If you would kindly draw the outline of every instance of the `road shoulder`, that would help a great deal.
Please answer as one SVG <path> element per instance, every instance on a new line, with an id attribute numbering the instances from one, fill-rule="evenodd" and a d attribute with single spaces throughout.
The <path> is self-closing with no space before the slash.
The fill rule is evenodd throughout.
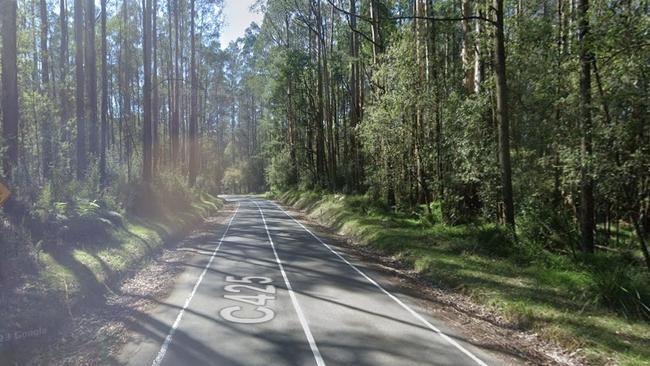
<path id="1" fill-rule="evenodd" d="M 318 218 L 311 217 L 303 212 L 276 201 L 280 206 L 296 219 L 300 221 L 353 264 L 358 266 L 372 278 L 376 280 L 390 292 L 396 294 L 429 318 L 436 319 L 452 332 L 466 339 L 475 347 L 502 360 L 507 364 L 568 365 L 582 365 L 580 360 L 575 354 L 570 353 L 555 345 L 544 341 L 535 334 L 521 331 L 487 307 L 472 302 L 469 297 L 451 290 L 434 287 L 429 281 L 417 272 L 409 270 L 399 260 L 371 247 L 362 245 L 350 238 L 339 234 L 333 229 L 319 222 Z"/>
<path id="2" fill-rule="evenodd" d="M 194 253 L 181 249 L 200 242 L 211 233 L 215 226 L 225 224 L 235 211 L 236 204 L 227 204 L 183 239 L 169 244 L 159 253 L 150 259 L 148 264 L 126 278 L 112 289 L 107 288 L 106 301 L 100 304 L 94 303 L 90 306 L 80 307 L 72 320 L 59 333 L 59 337 L 36 355 L 29 363 L 37 365 L 45 364 L 53 366 L 64 365 L 82 365 L 115 364 L 115 357 L 129 338 L 129 327 L 136 322 L 137 315 L 148 312 L 170 293 L 176 280 L 187 268 L 181 264 Z"/>

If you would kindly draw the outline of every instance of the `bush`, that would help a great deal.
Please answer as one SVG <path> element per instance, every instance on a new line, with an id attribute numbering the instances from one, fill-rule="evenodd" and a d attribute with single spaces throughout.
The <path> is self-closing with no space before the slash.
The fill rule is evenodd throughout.
<path id="1" fill-rule="evenodd" d="M 476 251 L 484 256 L 507 259 L 515 263 L 526 265 L 536 262 L 545 261 L 548 256 L 546 251 L 535 243 L 527 242 L 515 237 L 515 234 L 508 226 L 490 224 L 480 226 L 473 235 L 477 240 Z"/>
<path id="2" fill-rule="evenodd" d="M 459 225 L 474 222 L 479 216 L 482 205 L 478 193 L 478 184 L 464 183 L 459 184 L 448 190 L 445 195 L 441 204 L 442 216 L 446 224 L 455 225 Z"/>
<path id="3" fill-rule="evenodd" d="M 573 252 L 578 246 L 580 239 L 579 229 L 570 212 L 561 208 L 553 207 L 548 203 L 533 199 L 525 203 L 518 218 L 518 234 L 522 242 L 529 243 L 535 246 L 546 249 L 553 252 L 558 252 L 570 250 Z"/>
<path id="4" fill-rule="evenodd" d="M 586 257 L 584 262 L 589 263 L 589 268 L 593 275 L 592 291 L 598 295 L 597 302 L 621 314 L 627 318 L 636 318 L 650 321 L 650 277 L 644 272 L 640 271 L 638 266 L 634 262 L 633 258 L 625 258 L 619 254 L 608 254 L 600 253 Z"/>
<path id="5" fill-rule="evenodd" d="M 225 172 L 224 176 L 222 180 L 222 185 L 225 191 L 231 193 L 242 193 L 243 189 L 244 183 L 243 173 L 240 167 L 235 166 L 233 167 L 229 167 Z"/>
<path id="6" fill-rule="evenodd" d="M 273 156 L 270 163 L 265 172 L 266 176 L 266 180 L 273 191 L 283 191 L 290 188 L 291 182 L 291 164 L 289 151 L 286 149 L 279 154 Z"/>

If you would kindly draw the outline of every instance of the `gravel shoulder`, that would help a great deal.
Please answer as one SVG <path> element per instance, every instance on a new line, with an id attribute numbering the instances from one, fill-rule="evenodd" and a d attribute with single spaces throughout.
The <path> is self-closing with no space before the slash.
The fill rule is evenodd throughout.
<path id="1" fill-rule="evenodd" d="M 168 294 L 177 277 L 183 272 L 184 268 L 181 264 L 193 253 L 185 249 L 203 241 L 214 227 L 227 221 L 234 211 L 236 205 L 228 204 L 206 220 L 182 240 L 170 243 L 157 255 L 151 258 L 147 264 L 139 270 L 129 275 L 117 285 L 106 289 L 105 301 L 99 304 L 91 299 L 79 305 L 74 314 L 58 333 L 54 340 L 50 339 L 31 359 L 29 365 L 73 366 L 100 365 L 110 364 L 113 357 L 126 341 L 130 325 L 134 323 L 137 315 L 146 312 L 153 307 Z"/>
<path id="2" fill-rule="evenodd" d="M 388 278 L 394 291 L 407 296 L 419 306 L 454 329 L 455 333 L 466 337 L 475 345 L 497 355 L 511 364 L 552 365 L 563 365 L 578 366 L 587 364 L 579 350 L 570 352 L 555 344 L 542 340 L 537 334 L 523 331 L 511 324 L 494 309 L 473 302 L 470 297 L 454 290 L 435 287 L 423 276 L 415 271 L 409 269 L 397 258 L 389 256 L 374 248 L 360 244 L 351 238 L 338 234 L 333 228 L 323 225 L 315 218 L 284 204 L 275 201 L 298 220 L 308 223 L 311 229 L 329 244 L 334 246 L 347 257 L 371 270 L 382 274 Z"/>

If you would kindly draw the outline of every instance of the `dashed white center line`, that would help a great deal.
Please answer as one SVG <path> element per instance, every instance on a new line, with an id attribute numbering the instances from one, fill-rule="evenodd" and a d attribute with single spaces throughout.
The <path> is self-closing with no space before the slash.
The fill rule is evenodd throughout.
<path id="1" fill-rule="evenodd" d="M 283 264 L 278 255 L 267 225 L 263 211 L 257 202 L 253 200 L 261 214 L 265 229 L 274 254 L 282 275 L 291 299 L 308 342 L 315 359 L 318 366 L 325 366 L 325 363 L 317 346 L 306 319 L 291 285 L 285 272 Z"/>
<path id="2" fill-rule="evenodd" d="M 182 319 L 185 312 L 197 291 L 222 244 L 235 217 L 239 209 L 240 205 L 239 203 L 225 230 L 218 244 L 212 253 L 210 258 L 203 271 L 197 280 L 190 295 L 188 295 L 182 308 L 179 312 L 157 355 L 152 364 L 152 366 L 159 366 L 161 363 L 165 355 L 175 333 Z"/>
<path id="3" fill-rule="evenodd" d="M 319 242 L 342 261 L 347 264 L 368 281 L 389 297 L 423 324 L 437 334 L 443 339 L 481 366 L 487 366 L 487 364 L 452 338 L 448 336 L 436 327 L 394 295 L 385 289 L 378 283 L 367 275 L 346 259 L 330 246 L 322 240 L 310 230 L 297 220 L 280 206 L 276 203 L 274 203 L 282 212 L 315 238 Z"/>

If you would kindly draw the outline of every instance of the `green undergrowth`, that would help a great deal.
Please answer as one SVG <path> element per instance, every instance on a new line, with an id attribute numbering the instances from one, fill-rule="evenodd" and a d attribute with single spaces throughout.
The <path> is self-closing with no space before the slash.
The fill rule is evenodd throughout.
<path id="1" fill-rule="evenodd" d="M 161 251 L 165 244 L 180 239 L 205 219 L 218 211 L 223 205 L 223 201 L 209 193 L 187 190 L 175 193 L 163 188 L 146 192 L 135 192 L 123 209 L 112 207 L 101 200 L 77 200 L 65 203 L 59 202 L 48 203 L 41 213 L 43 226 L 48 228 L 42 239 L 17 243 L 25 253 L 2 261 L 7 273 L 11 267 L 11 278 L 5 278 L 0 289 L 0 303 L 2 307 L 1 334 L 10 334 L 26 330 L 42 328 L 47 330 L 47 337 L 55 337 L 62 324 L 71 319 L 76 319 L 82 306 L 102 305 L 107 294 L 119 292 L 119 282 L 142 267 Z M 31 344 L 31 339 L 22 342 L 0 342 L 0 360 L 13 358 L 19 348 Z M 29 241 L 29 235 L 20 237 Z"/>
<path id="2" fill-rule="evenodd" d="M 104 228 L 98 228 L 82 237 L 82 241 L 66 247 L 65 244 L 44 250 L 38 255 L 41 266 L 39 276 L 43 285 L 52 290 L 59 292 L 68 290 L 66 296 L 74 298 L 98 284 L 104 286 L 122 277 L 122 275 L 139 268 L 151 255 L 157 253 L 166 242 L 180 238 L 190 229 L 222 207 L 222 201 L 206 192 L 193 196 L 182 206 L 165 204 L 162 197 L 156 196 L 148 199 L 159 200 L 155 212 L 128 212 L 121 214 L 114 212 L 109 213 L 110 220 L 105 219 L 100 221 Z M 74 267 L 88 269 L 75 272 Z M 103 231 L 97 236 L 98 229 Z M 82 274 L 93 275 L 89 278 Z M 103 216 L 101 212 L 97 216 Z"/>
<path id="3" fill-rule="evenodd" d="M 395 256 L 430 280 L 434 285 L 459 291 L 469 296 L 476 302 L 490 307 L 518 328 L 535 332 L 570 349 L 581 349 L 589 364 L 650 365 L 650 327 L 646 305 L 650 297 L 650 277 L 641 269 L 627 265 L 618 257 L 607 252 L 587 258 L 577 258 L 544 250 L 520 240 L 513 240 L 508 231 L 496 225 L 480 224 L 451 226 L 443 224 L 435 214 L 430 216 L 392 212 L 364 196 L 350 196 L 298 191 L 289 191 L 272 195 L 283 202 L 305 211 L 313 218 L 362 244 L 381 249 L 385 253 Z"/>

